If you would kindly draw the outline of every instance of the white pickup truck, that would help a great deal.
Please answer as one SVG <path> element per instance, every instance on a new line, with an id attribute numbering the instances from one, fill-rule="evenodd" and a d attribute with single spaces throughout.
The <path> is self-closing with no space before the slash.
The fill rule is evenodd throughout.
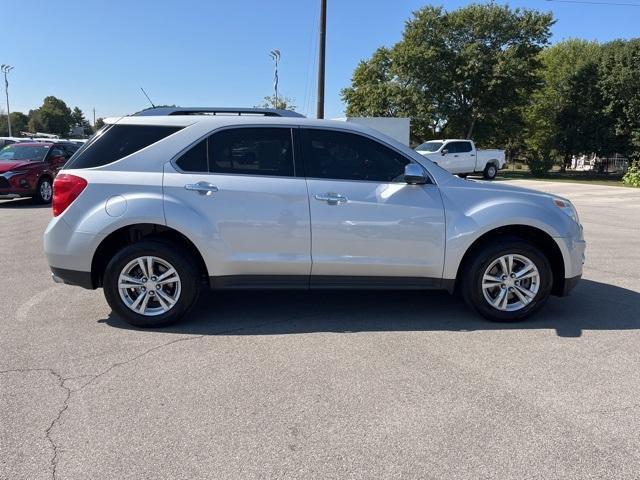
<path id="1" fill-rule="evenodd" d="M 477 150 L 473 141 L 462 139 L 445 139 L 428 141 L 418 146 L 415 150 L 449 172 L 463 176 L 475 173 L 482 173 L 485 179 L 491 180 L 495 177 L 499 169 L 503 169 L 506 163 L 504 150 L 492 149 L 494 150 Z"/>

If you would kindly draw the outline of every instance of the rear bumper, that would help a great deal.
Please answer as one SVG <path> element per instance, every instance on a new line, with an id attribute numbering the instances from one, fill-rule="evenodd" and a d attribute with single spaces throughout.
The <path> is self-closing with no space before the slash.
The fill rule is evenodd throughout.
<path id="1" fill-rule="evenodd" d="M 69 285 L 79 286 L 86 289 L 94 289 L 91 272 L 87 272 L 50 267 L 53 281 L 57 283 L 63 283 Z"/>

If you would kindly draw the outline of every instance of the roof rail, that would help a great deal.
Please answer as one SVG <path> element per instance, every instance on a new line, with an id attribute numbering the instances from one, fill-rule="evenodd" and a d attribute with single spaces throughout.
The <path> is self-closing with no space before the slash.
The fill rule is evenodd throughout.
<path id="1" fill-rule="evenodd" d="M 273 117 L 300 117 L 304 118 L 304 115 L 298 113 L 290 110 L 263 108 L 248 108 L 242 107 L 238 108 L 228 107 L 154 107 L 135 113 L 134 116 L 155 116 L 178 115 L 215 115 L 219 114 L 226 115 L 257 115 Z"/>

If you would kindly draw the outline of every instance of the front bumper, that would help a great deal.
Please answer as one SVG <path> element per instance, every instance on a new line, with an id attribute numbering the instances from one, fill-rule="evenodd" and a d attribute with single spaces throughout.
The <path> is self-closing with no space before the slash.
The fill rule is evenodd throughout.
<path id="1" fill-rule="evenodd" d="M 7 199 L 33 196 L 35 192 L 34 180 L 30 174 L 24 173 L 6 172 L 8 173 L 0 174 L 0 199 Z"/>
<path id="2" fill-rule="evenodd" d="M 559 288 L 555 291 L 555 295 L 564 296 L 568 295 L 579 282 L 581 278 L 586 257 L 586 243 L 580 234 L 580 238 L 556 238 L 563 255 L 564 261 L 564 277 L 563 282 Z"/>
<path id="3" fill-rule="evenodd" d="M 0 192 L 0 199 L 12 199 L 26 197 L 30 197 L 34 195 L 34 192 L 30 190 L 26 190 L 22 189 L 20 190 L 8 189 L 2 189 Z"/>
<path id="4" fill-rule="evenodd" d="M 565 278 L 564 281 L 562 290 L 559 295 L 560 296 L 567 296 L 577 285 L 581 279 L 581 275 L 579 275 L 569 278 Z"/>

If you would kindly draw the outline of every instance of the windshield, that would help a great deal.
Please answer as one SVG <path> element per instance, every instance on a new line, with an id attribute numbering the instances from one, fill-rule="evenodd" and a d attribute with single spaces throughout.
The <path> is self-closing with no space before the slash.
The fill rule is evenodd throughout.
<path id="1" fill-rule="evenodd" d="M 13 144 L 5 147 L 0 151 L 0 161 L 22 161 L 26 160 L 33 161 L 42 161 L 46 155 L 49 149 L 49 145 L 36 145 L 38 146 Z"/>
<path id="2" fill-rule="evenodd" d="M 443 142 L 441 141 L 430 141 L 422 144 L 418 146 L 415 150 L 418 151 L 436 152 L 443 144 Z"/>

